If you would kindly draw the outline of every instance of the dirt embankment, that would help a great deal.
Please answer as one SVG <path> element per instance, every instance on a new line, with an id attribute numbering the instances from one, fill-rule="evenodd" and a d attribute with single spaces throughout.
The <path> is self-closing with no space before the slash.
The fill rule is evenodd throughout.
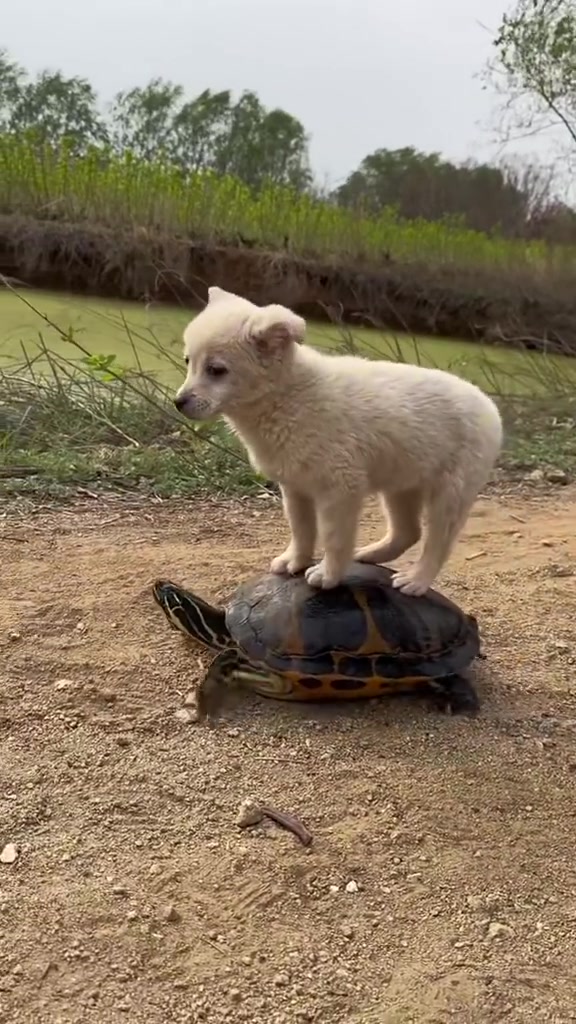
<path id="1" fill-rule="evenodd" d="M 510 343 L 532 348 L 576 352 L 576 301 L 570 269 L 547 274 L 542 271 L 461 268 L 403 264 L 385 258 L 378 269 L 372 265 L 348 267 L 334 262 L 298 259 L 286 253 L 269 253 L 251 247 L 211 245 L 186 238 L 167 237 L 141 229 L 115 231 L 93 225 L 78 225 L 7 216 L 0 217 L 0 272 L 32 286 L 128 300 L 154 299 L 199 307 L 205 302 L 207 287 L 213 283 L 246 296 L 259 303 L 280 302 L 311 318 L 380 326 L 422 334 L 471 339 L 497 344 Z"/>

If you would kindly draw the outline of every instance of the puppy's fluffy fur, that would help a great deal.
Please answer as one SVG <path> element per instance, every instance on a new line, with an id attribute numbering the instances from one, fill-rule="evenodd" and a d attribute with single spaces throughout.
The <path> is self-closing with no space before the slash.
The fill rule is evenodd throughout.
<path id="1" fill-rule="evenodd" d="M 258 307 L 245 299 L 212 286 L 207 307 L 185 328 L 184 343 L 188 374 L 176 397 L 176 406 L 191 419 L 208 419 L 222 414 L 246 445 L 253 467 L 280 484 L 292 538 L 285 552 L 272 560 L 272 571 L 294 573 L 306 568 L 309 584 L 328 589 L 338 584 L 352 559 L 379 564 L 396 559 L 420 539 L 423 519 L 428 523 L 421 555 L 412 568 L 395 574 L 394 585 L 410 595 L 422 595 L 435 580 L 498 456 L 502 441 L 502 423 L 494 402 L 477 387 L 447 372 L 412 365 L 325 354 L 303 344 L 306 322 L 284 306 Z M 353 553 L 363 499 L 373 492 L 379 495 L 389 526 L 384 538 Z M 317 530 L 325 553 L 321 563 L 312 566 Z"/>

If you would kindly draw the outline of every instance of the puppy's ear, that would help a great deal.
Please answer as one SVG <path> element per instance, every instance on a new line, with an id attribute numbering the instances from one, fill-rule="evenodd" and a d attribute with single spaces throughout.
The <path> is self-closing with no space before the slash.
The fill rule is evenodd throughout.
<path id="1" fill-rule="evenodd" d="M 282 305 L 270 305 L 260 309 L 248 322 L 247 329 L 249 338 L 256 346 L 260 355 L 266 360 L 281 354 L 293 343 L 299 344 L 303 342 L 306 328 L 306 323 L 304 319 Z"/>
<path id="2" fill-rule="evenodd" d="M 208 303 L 212 304 L 222 300 L 226 298 L 230 298 L 230 293 L 229 293 L 217 286 L 212 286 L 208 288 Z"/>

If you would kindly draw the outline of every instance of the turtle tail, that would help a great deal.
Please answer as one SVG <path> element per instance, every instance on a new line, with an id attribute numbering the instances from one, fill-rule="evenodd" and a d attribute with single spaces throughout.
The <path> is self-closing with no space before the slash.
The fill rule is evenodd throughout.
<path id="1" fill-rule="evenodd" d="M 173 627 L 211 650 L 221 651 L 234 645 L 226 624 L 224 610 L 210 605 L 193 593 L 167 580 L 157 580 L 153 585 L 153 596 Z"/>

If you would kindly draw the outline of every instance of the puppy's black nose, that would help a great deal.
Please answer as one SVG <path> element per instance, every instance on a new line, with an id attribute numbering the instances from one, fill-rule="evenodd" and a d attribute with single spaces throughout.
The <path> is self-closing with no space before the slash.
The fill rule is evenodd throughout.
<path id="1" fill-rule="evenodd" d="M 180 411 L 183 409 L 186 404 L 187 400 L 187 396 L 178 396 L 174 401 L 177 410 Z"/>

